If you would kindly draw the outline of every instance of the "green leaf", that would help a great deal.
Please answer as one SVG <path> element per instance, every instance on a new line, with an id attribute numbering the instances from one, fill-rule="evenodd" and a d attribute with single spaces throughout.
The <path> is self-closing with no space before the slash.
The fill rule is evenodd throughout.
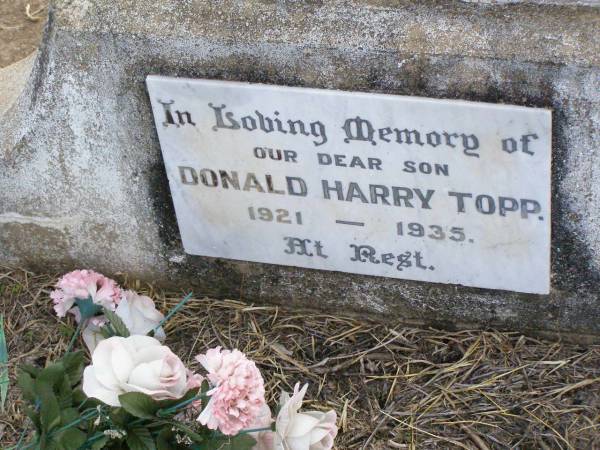
<path id="1" fill-rule="evenodd" d="M 55 439 L 58 445 L 58 448 L 62 450 L 77 450 L 81 448 L 85 442 L 87 438 L 86 434 L 82 431 L 76 428 L 69 428 L 62 432 L 57 435 Z"/>
<path id="2" fill-rule="evenodd" d="M 125 337 L 129 337 L 130 333 L 128 329 L 119 316 L 115 313 L 103 307 L 104 314 L 110 323 L 110 324 L 116 333 L 117 336 Z"/>
<path id="3" fill-rule="evenodd" d="M 59 425 L 61 421 L 59 403 L 54 393 L 48 383 L 38 378 L 35 383 L 35 388 L 37 396 L 40 401 L 40 418 L 42 431 L 47 432 Z"/>
<path id="4" fill-rule="evenodd" d="M 99 400 L 95 399 L 88 399 L 88 398 L 83 392 L 81 388 L 77 388 L 72 391 L 73 404 L 79 404 L 83 403 L 83 409 L 96 406 L 102 404 Z M 95 402 L 95 403 L 86 406 L 86 404 L 88 400 Z"/>
<path id="5" fill-rule="evenodd" d="M 47 450 L 61 450 L 58 441 L 52 439 L 51 437 L 47 436 L 42 436 L 39 447 L 38 446 L 36 450 L 40 449 Z"/>
<path id="6" fill-rule="evenodd" d="M 21 369 L 20 370 L 25 372 L 29 374 L 32 378 L 36 378 L 39 374 L 39 373 L 42 369 L 38 367 L 27 364 L 22 364 L 19 368 Z"/>
<path id="7" fill-rule="evenodd" d="M 24 412 L 30 419 L 33 422 L 36 429 L 39 433 L 41 430 L 41 426 L 40 417 L 37 411 L 35 411 L 32 407 L 26 406 L 23 407 Z"/>
<path id="8" fill-rule="evenodd" d="M 126 427 L 128 423 L 132 421 L 133 416 L 126 411 L 122 408 L 113 408 L 109 414 L 110 419 L 117 427 L 124 428 Z"/>
<path id="9" fill-rule="evenodd" d="M 208 381 L 207 380 L 203 380 L 200 388 L 199 393 L 204 394 L 208 391 L 210 390 L 210 385 Z"/>
<path id="10" fill-rule="evenodd" d="M 8 363 L 8 352 L 5 335 L 4 328 L 4 316 L 0 314 L 0 410 L 4 412 L 5 403 L 7 397 L 9 384 Z"/>
<path id="11" fill-rule="evenodd" d="M 67 408 L 66 409 L 62 409 L 60 414 L 61 416 L 61 425 L 64 426 L 73 422 L 80 418 L 80 414 L 77 408 Z"/>
<path id="12" fill-rule="evenodd" d="M 65 376 L 61 381 L 58 386 L 56 386 L 55 392 L 61 409 L 66 408 L 72 405 L 73 401 L 73 390 L 69 382 L 69 378 Z"/>
<path id="13" fill-rule="evenodd" d="M 36 380 L 36 386 L 38 382 L 40 383 L 46 383 L 52 388 L 59 385 L 64 380 L 65 376 L 65 370 L 63 365 L 59 362 L 50 365 L 40 371 L 38 376 Z"/>
<path id="14" fill-rule="evenodd" d="M 91 450 L 101 450 L 106 444 L 109 440 L 109 436 L 104 436 L 94 441 L 91 445 Z"/>
<path id="15" fill-rule="evenodd" d="M 86 299 L 76 299 L 75 302 L 78 307 L 81 314 L 81 320 L 83 321 L 92 317 L 98 314 L 102 311 L 102 307 L 94 303 L 91 296 Z"/>
<path id="16" fill-rule="evenodd" d="M 20 370 L 17 377 L 17 384 L 21 390 L 22 395 L 25 400 L 32 404 L 35 404 L 36 396 L 34 384 L 34 381 L 30 374 L 24 371 Z"/>
<path id="17" fill-rule="evenodd" d="M 156 450 L 156 446 L 153 438 L 150 432 L 147 428 L 143 428 L 135 428 L 128 430 L 126 438 L 127 445 L 128 445 L 130 450 Z"/>
<path id="18" fill-rule="evenodd" d="M 60 362 L 62 363 L 65 369 L 66 374 L 72 386 L 77 385 L 81 380 L 85 364 L 84 359 L 84 355 L 83 351 L 76 351 L 67 353 L 62 357 Z"/>
<path id="19" fill-rule="evenodd" d="M 101 327 L 100 330 L 99 330 L 104 339 L 107 339 L 115 335 L 112 331 L 111 326 L 110 328 L 110 323 L 107 323 L 107 324 Z"/>
<path id="20" fill-rule="evenodd" d="M 170 425 L 169 425 L 161 430 L 156 439 L 157 450 L 185 450 L 191 448 L 183 443 L 177 443 L 175 435 L 177 434 L 172 430 Z"/>
<path id="21" fill-rule="evenodd" d="M 124 409 L 129 413 L 138 418 L 154 418 L 156 413 L 160 408 L 160 404 L 149 396 L 145 394 L 137 392 L 129 392 L 119 396 L 119 401 Z"/>
<path id="22" fill-rule="evenodd" d="M 156 442 L 157 450 L 172 450 L 173 446 L 172 442 L 174 438 L 174 433 L 168 428 L 163 428 L 159 433 L 157 437 Z"/>

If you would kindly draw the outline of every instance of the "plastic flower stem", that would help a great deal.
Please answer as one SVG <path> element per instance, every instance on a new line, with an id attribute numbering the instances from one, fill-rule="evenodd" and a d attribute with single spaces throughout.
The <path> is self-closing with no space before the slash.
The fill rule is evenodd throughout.
<path id="1" fill-rule="evenodd" d="M 59 433 L 79 424 L 80 423 L 84 421 L 94 417 L 94 416 L 98 415 L 98 411 L 94 408 L 93 410 L 81 416 L 77 419 L 62 427 L 50 433 L 50 436 Z"/>
<path id="2" fill-rule="evenodd" d="M 76 329 L 67 348 L 65 353 L 69 353 L 70 352 L 80 333 L 82 329 L 84 324 L 88 322 L 86 318 L 85 320 L 83 320 L 78 324 Z"/>
<path id="3" fill-rule="evenodd" d="M 140 424 L 144 422 L 153 419 L 142 418 L 138 418 L 129 423 L 129 427 Z M 165 420 L 166 421 L 155 422 L 164 424 L 165 423 L 169 423 L 169 422 Z M 146 425 L 149 427 L 153 425 L 151 424 Z"/>
<path id="4" fill-rule="evenodd" d="M 151 331 L 155 332 L 164 324 L 180 309 L 190 300 L 193 294 L 194 293 L 190 292 L 173 308 L 168 312 L 164 319 L 159 322 L 159 324 Z"/>
<path id="5" fill-rule="evenodd" d="M 245 429 L 241 430 L 238 434 L 244 434 L 256 432 L 265 431 L 271 430 L 271 427 L 263 427 L 261 428 Z"/>
<path id="6" fill-rule="evenodd" d="M 159 410 L 157 414 L 160 418 L 161 414 L 168 414 L 181 408 L 195 401 L 205 399 L 211 397 L 205 394 L 199 394 L 199 395 L 192 397 L 192 398 L 179 403 L 163 410 Z"/>
<path id="7" fill-rule="evenodd" d="M 265 427 L 263 428 L 245 429 L 241 430 L 238 434 L 245 434 L 250 433 L 263 431 L 272 430 L 271 427 Z M 219 431 L 214 432 L 214 436 L 219 437 L 231 437 L 231 436 L 224 434 Z"/>
<path id="8" fill-rule="evenodd" d="M 84 448 L 87 448 L 88 445 L 104 437 L 104 433 L 100 432 L 99 432 L 87 439 L 85 443 L 84 444 Z"/>

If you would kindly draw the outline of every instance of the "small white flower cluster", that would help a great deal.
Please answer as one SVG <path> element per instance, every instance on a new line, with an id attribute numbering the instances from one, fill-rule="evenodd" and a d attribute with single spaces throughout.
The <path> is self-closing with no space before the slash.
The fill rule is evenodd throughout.
<path id="1" fill-rule="evenodd" d="M 111 439 L 120 439 L 124 438 L 127 434 L 128 433 L 124 430 L 114 429 L 107 429 L 109 430 L 104 430 L 103 434 Z"/>
<path id="2" fill-rule="evenodd" d="M 180 434 L 181 433 L 176 433 L 175 435 L 175 439 L 177 443 L 177 444 L 184 445 L 192 445 L 193 443 L 192 439 L 189 436 Z M 171 430 L 175 431 L 178 429 L 174 428 Z"/>

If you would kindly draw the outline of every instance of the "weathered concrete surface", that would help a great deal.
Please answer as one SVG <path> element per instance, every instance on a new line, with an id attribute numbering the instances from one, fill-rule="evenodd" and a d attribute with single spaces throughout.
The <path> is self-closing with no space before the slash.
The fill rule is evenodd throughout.
<path id="1" fill-rule="evenodd" d="M 412 323 L 449 327 L 475 326 L 509 328 L 582 340 L 600 340 L 600 147 L 600 9 L 595 1 L 480 2 L 385 0 L 343 1 L 223 1 L 55 0 L 42 46 L 24 92 L 0 119 L 0 261 L 35 268 L 69 269 L 78 266 L 90 266 L 108 273 L 123 271 L 158 284 L 195 286 L 195 293 L 253 301 L 374 313 Z M 183 255 L 144 82 L 147 74 L 197 77 L 507 103 L 553 108 L 553 288 L 550 296 L 528 295 L 193 257 Z"/>

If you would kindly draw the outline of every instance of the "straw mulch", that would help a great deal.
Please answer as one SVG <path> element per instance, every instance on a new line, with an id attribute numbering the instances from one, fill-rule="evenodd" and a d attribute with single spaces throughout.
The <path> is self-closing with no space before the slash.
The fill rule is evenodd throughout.
<path id="1" fill-rule="evenodd" d="M 451 332 L 408 328 L 337 315 L 283 310 L 275 307 L 253 306 L 235 301 L 200 299 L 193 301 L 168 324 L 167 343 L 190 366 L 197 369 L 193 356 L 215 345 L 242 350 L 257 362 L 265 378 L 270 406 L 274 405 L 281 389 L 291 390 L 295 382 L 310 382 L 306 409 L 334 409 L 338 412 L 340 430 L 336 449 L 543 449 L 600 449 L 600 346 L 582 347 L 532 339 L 519 334 L 494 331 L 474 331 Z M 1 308 L 6 317 L 6 331 L 9 348 L 11 383 L 6 413 L 0 415 L 0 448 L 13 445 L 26 421 L 21 413 L 18 389 L 14 387 L 15 365 L 24 362 L 41 364 L 62 354 L 74 327 L 71 322 L 58 320 L 52 313 L 48 293 L 55 277 L 7 269 L 0 275 Z M 185 293 L 164 293 L 120 279 L 124 284 L 150 294 L 161 310 L 168 311 Z"/>

